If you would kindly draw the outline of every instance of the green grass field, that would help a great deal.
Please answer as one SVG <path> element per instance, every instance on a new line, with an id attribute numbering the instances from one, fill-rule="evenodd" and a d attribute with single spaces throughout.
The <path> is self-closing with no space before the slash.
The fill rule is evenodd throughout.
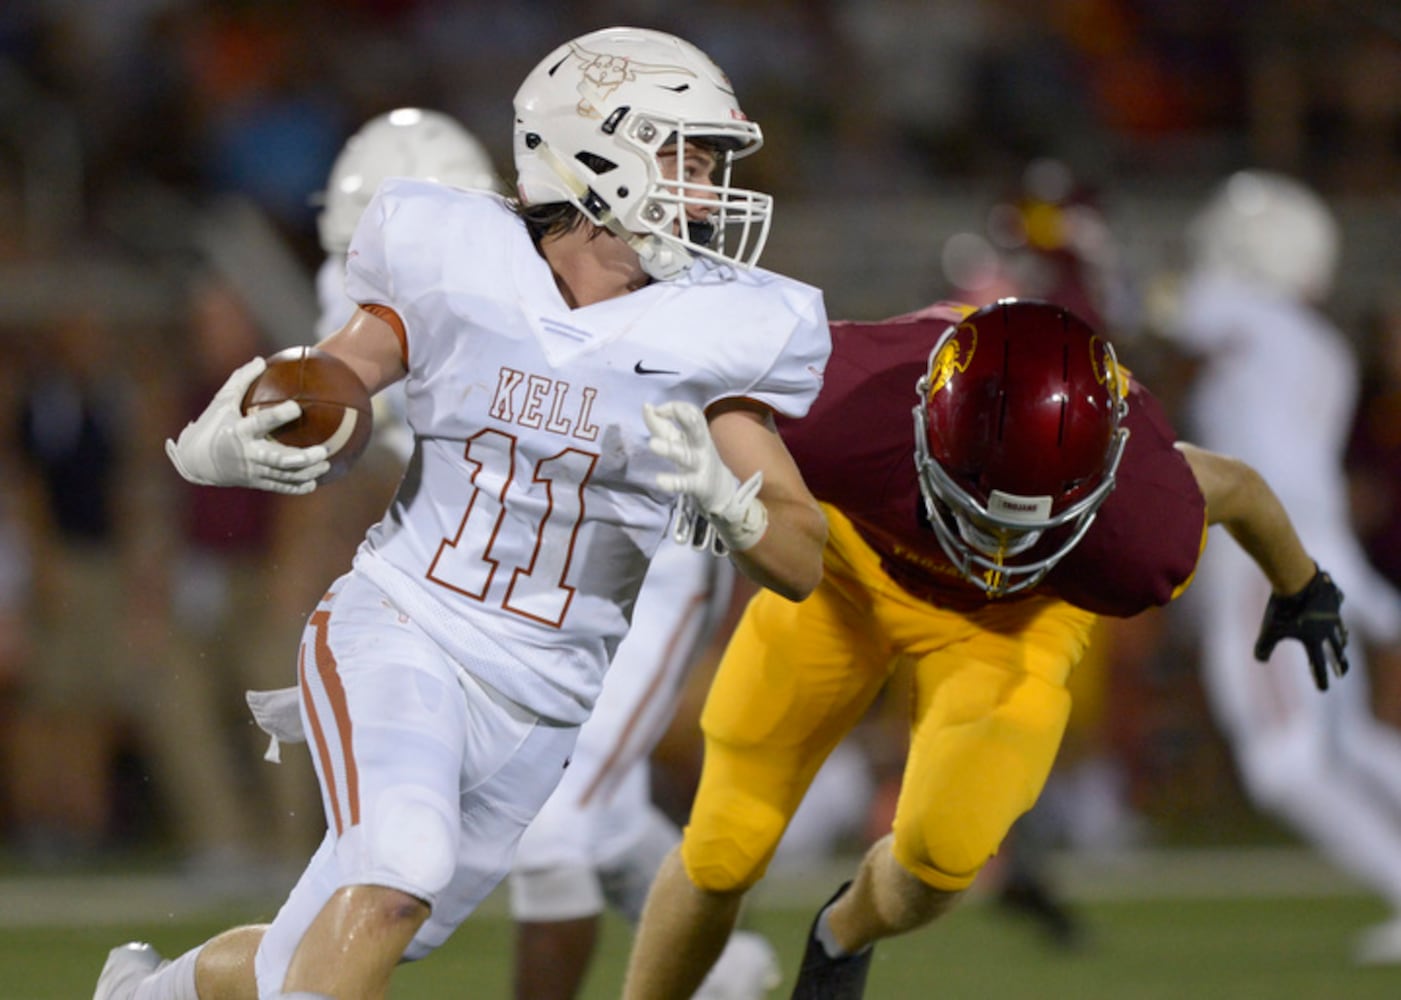
<path id="1" fill-rule="evenodd" d="M 1265 855 L 1214 853 L 1175 859 L 1147 873 L 1140 867 L 1065 880 L 1090 931 L 1087 948 L 1074 954 L 1049 950 L 1030 925 L 978 895 L 934 928 L 878 946 L 867 997 L 1116 1000 L 1248 998 L 1263 1000 L 1361 1000 L 1401 997 L 1401 968 L 1357 969 L 1347 960 L 1355 933 L 1385 915 L 1383 906 L 1325 871 L 1301 851 Z M 96 880 L 86 905 L 82 878 L 52 882 L 13 879 L 0 884 L 0 1000 L 87 1000 L 108 947 L 131 938 L 144 938 L 171 955 L 233 923 L 268 918 L 273 902 L 203 907 L 133 882 L 130 908 L 140 918 L 120 921 L 121 882 Z M 508 998 L 511 931 L 497 894 L 437 955 L 397 972 L 392 995 L 397 1000 Z M 755 891 L 747 923 L 772 937 L 789 977 L 776 997 L 786 997 L 812 909 L 829 892 L 834 872 L 780 879 Z M 612 1000 L 618 996 L 629 938 L 625 924 L 609 920 L 585 1000 Z M 72 918 L 58 923 L 66 904 Z"/>

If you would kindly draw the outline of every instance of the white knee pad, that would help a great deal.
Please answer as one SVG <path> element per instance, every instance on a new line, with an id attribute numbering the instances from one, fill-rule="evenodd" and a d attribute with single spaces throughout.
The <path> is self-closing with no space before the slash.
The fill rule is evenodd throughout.
<path id="1" fill-rule="evenodd" d="M 435 896 L 450 883 L 456 867 L 459 827 L 457 819 L 445 802 L 420 787 L 403 786 L 386 791 L 375 803 L 373 821 L 369 827 L 371 841 L 368 845 L 375 873 L 388 884 L 432 902 Z"/>
<path id="2" fill-rule="evenodd" d="M 513 919 L 523 922 L 553 922 L 579 919 L 600 914 L 604 908 L 604 897 L 597 875 L 591 867 L 580 865 L 570 865 L 527 870 L 514 870 L 509 874 L 510 906 Z"/>
<path id="3" fill-rule="evenodd" d="M 634 925 L 639 922 L 650 886 L 665 857 L 680 842 L 680 832 L 672 821 L 654 806 L 649 806 L 648 822 L 643 836 L 619 860 L 600 866 L 600 881 L 607 904 Z"/>

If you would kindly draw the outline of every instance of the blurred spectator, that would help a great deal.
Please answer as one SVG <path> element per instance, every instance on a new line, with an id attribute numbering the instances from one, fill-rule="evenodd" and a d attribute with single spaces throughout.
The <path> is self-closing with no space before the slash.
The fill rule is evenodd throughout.
<path id="1" fill-rule="evenodd" d="M 288 544 L 280 523 L 291 516 L 292 501 L 263 491 L 198 487 L 177 480 L 170 560 L 171 632 L 166 674 L 170 703 L 162 718 L 170 736 L 157 769 L 164 772 L 194 864 L 216 870 L 247 859 L 245 845 L 256 844 L 272 859 L 293 863 L 317 843 L 323 828 L 319 796 L 309 764 L 299 758 L 278 769 L 258 766 L 262 739 L 244 711 L 243 691 L 281 686 L 294 668 L 288 653 L 305 621 L 305 609 L 316 595 L 293 591 L 296 603 L 267 599 L 289 586 L 280 578 L 297 575 L 279 545 Z M 257 355 L 270 353 L 269 344 L 235 291 L 211 273 L 199 276 L 191 285 L 187 332 L 191 363 L 182 409 L 171 428 L 197 415 L 226 372 Z M 256 831 L 248 828 L 247 798 L 272 799 L 271 824 Z"/>
<path id="2" fill-rule="evenodd" d="M 826 135 L 813 146 L 826 151 L 826 158 L 811 165 L 812 187 L 819 191 L 828 184 L 852 195 L 877 198 L 929 191 L 941 170 L 962 170 L 974 148 L 965 142 L 977 92 L 972 68 L 989 30 L 983 4 L 960 0 L 921 3 L 906 0 L 838 1 L 830 4 L 829 27 L 816 37 L 829 39 L 819 51 L 827 80 Z"/>
<path id="3" fill-rule="evenodd" d="M 1209 544 L 1187 597 L 1195 611 L 1207 691 L 1214 714 L 1233 751 L 1242 782 L 1256 805 L 1275 814 L 1342 868 L 1362 880 L 1388 902 L 1392 916 L 1359 939 L 1355 957 L 1361 963 L 1401 963 L 1401 733 L 1375 719 L 1370 704 L 1366 641 L 1394 644 L 1401 638 L 1401 596 L 1368 564 L 1349 522 L 1342 459 L 1358 386 L 1357 364 L 1350 343 L 1318 308 L 1332 290 L 1339 249 L 1339 228 L 1330 207 L 1306 186 L 1288 177 L 1264 171 L 1241 171 L 1222 181 L 1190 224 L 1191 267 L 1172 334 L 1202 364 L 1188 400 L 1189 440 L 1252 464 L 1277 492 L 1304 542 L 1347 595 L 1342 611 L 1354 640 L 1348 648 L 1352 671 L 1320 694 L 1300 650 L 1280 647 L 1265 665 L 1242 653 L 1253 644 L 1268 593 L 1242 549 L 1230 544 Z"/>
<path id="4" fill-rule="evenodd" d="M 1401 292 L 1382 297 L 1369 315 L 1362 348 L 1362 384 L 1347 453 L 1347 465 L 1352 486 L 1353 518 L 1370 562 L 1395 586 L 1401 589 Z"/>
<path id="5" fill-rule="evenodd" d="M 1379 190 L 1395 172 L 1401 93 L 1401 20 L 1383 6 L 1294 0 L 1277 5 L 1097 0 L 1047 5 L 1015 0 L 866 0 L 719 2 L 701 12 L 648 0 L 606 0 L 582 7 L 553 0 L 466 4 L 443 0 L 219 0 L 132 0 L 121 4 L 79 2 L 7 4 L 0 18 L 0 56 L 71 105 L 81 117 L 96 184 L 119 190 L 133 167 L 200 192 L 235 190 L 254 195 L 270 214 L 308 241 L 311 218 L 299 199 L 328 169 L 347 124 L 396 105 L 434 106 L 481 125 L 492 156 L 508 156 L 507 124 L 490 129 L 502 79 L 517 79 L 542 45 L 562 32 L 627 22 L 692 33 L 716 51 L 763 112 L 773 142 L 785 149 L 791 168 L 763 181 L 781 197 L 797 193 L 907 194 L 935 190 L 944 177 L 975 177 L 1039 155 L 1063 158 L 1079 172 L 1126 170 L 1160 177 L 1246 152 L 1285 168 L 1310 168 L 1360 190 Z"/>
<path id="6" fill-rule="evenodd" d="M 34 352 L 10 418 L 15 421 L 19 460 L 14 477 L 31 554 L 32 586 L 26 614 L 32 630 L 31 654 L 18 684 L 16 708 L 5 747 L 13 817 L 20 845 L 39 859 L 81 856 L 110 846 L 114 820 L 113 777 L 123 729 L 145 694 L 142 679 L 130 658 L 131 627 L 148 581 L 139 578 L 136 519 L 144 513 L 125 486 L 137 471 L 131 454 L 138 401 L 114 347 L 112 333 L 94 312 L 78 309 L 30 340 Z"/>
<path id="7" fill-rule="evenodd" d="M 21 515 L 18 459 L 15 453 L 13 428 L 0 427 L 0 748 L 10 746 L 9 730 L 14 721 L 16 694 L 25 672 L 29 652 L 28 597 L 33 585 L 33 569 L 28 538 Z M 13 358 L 0 352 L 0 413 L 8 414 L 16 411 Z M 7 832 L 12 823 L 10 798 L 14 783 L 9 771 L 11 765 L 7 758 L 0 770 L 0 832 Z"/>
<path id="8" fill-rule="evenodd" d="M 1325 178 L 1331 189 L 1377 194 L 1393 190 L 1401 156 L 1401 20 L 1395 4 L 1376 2 L 1320 3 L 1316 0 L 1289 0 L 1283 4 L 1245 5 L 1248 73 L 1247 116 L 1255 159 L 1276 169 Z"/>
<path id="9" fill-rule="evenodd" d="M 1396 587 L 1401 589 L 1401 294 L 1384 294 L 1368 315 L 1362 345 L 1362 387 L 1346 453 L 1353 521 L 1367 556 L 1374 567 Z M 1401 657 L 1385 647 L 1371 651 L 1376 663 L 1373 698 L 1380 715 L 1394 726 L 1401 726 Z"/>
<path id="10" fill-rule="evenodd" d="M 234 192 L 249 196 L 295 241 L 306 259 L 314 257 L 314 214 L 305 197 L 321 185 L 340 147 L 345 123 L 345 106 L 326 81 L 316 37 L 307 31 L 307 20 L 282 4 L 252 3 L 215 11 L 190 21 L 182 37 L 184 69 L 191 90 L 186 98 L 197 109 L 198 160 L 205 184 L 214 192 Z"/>

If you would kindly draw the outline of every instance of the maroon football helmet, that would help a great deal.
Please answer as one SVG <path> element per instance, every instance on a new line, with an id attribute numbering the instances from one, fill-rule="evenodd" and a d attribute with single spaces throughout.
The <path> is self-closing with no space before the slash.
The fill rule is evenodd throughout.
<path id="1" fill-rule="evenodd" d="M 928 370 L 918 383 L 919 404 L 914 408 L 917 468 L 927 514 L 945 552 L 962 575 L 993 597 L 1034 587 L 1081 539 L 1111 491 L 1129 432 L 1119 424 L 1126 410 L 1127 382 L 1116 361 L 1112 346 L 1069 310 L 1045 301 L 1004 299 L 976 311 L 944 332 L 930 354 Z"/>

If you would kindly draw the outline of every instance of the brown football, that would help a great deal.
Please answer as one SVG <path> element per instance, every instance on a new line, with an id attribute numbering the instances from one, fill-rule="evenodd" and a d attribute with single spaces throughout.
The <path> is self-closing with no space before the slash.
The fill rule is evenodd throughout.
<path id="1" fill-rule="evenodd" d="M 273 431 L 272 438 L 290 446 L 307 447 L 319 444 L 328 445 L 331 469 L 317 481 L 323 484 L 339 478 L 346 473 L 368 446 L 372 428 L 372 406 L 369 394 L 357 375 L 345 362 L 314 347 L 292 347 L 269 356 L 266 369 L 248 388 L 241 403 L 244 414 L 291 399 L 297 400 L 302 406 L 301 416 Z"/>

